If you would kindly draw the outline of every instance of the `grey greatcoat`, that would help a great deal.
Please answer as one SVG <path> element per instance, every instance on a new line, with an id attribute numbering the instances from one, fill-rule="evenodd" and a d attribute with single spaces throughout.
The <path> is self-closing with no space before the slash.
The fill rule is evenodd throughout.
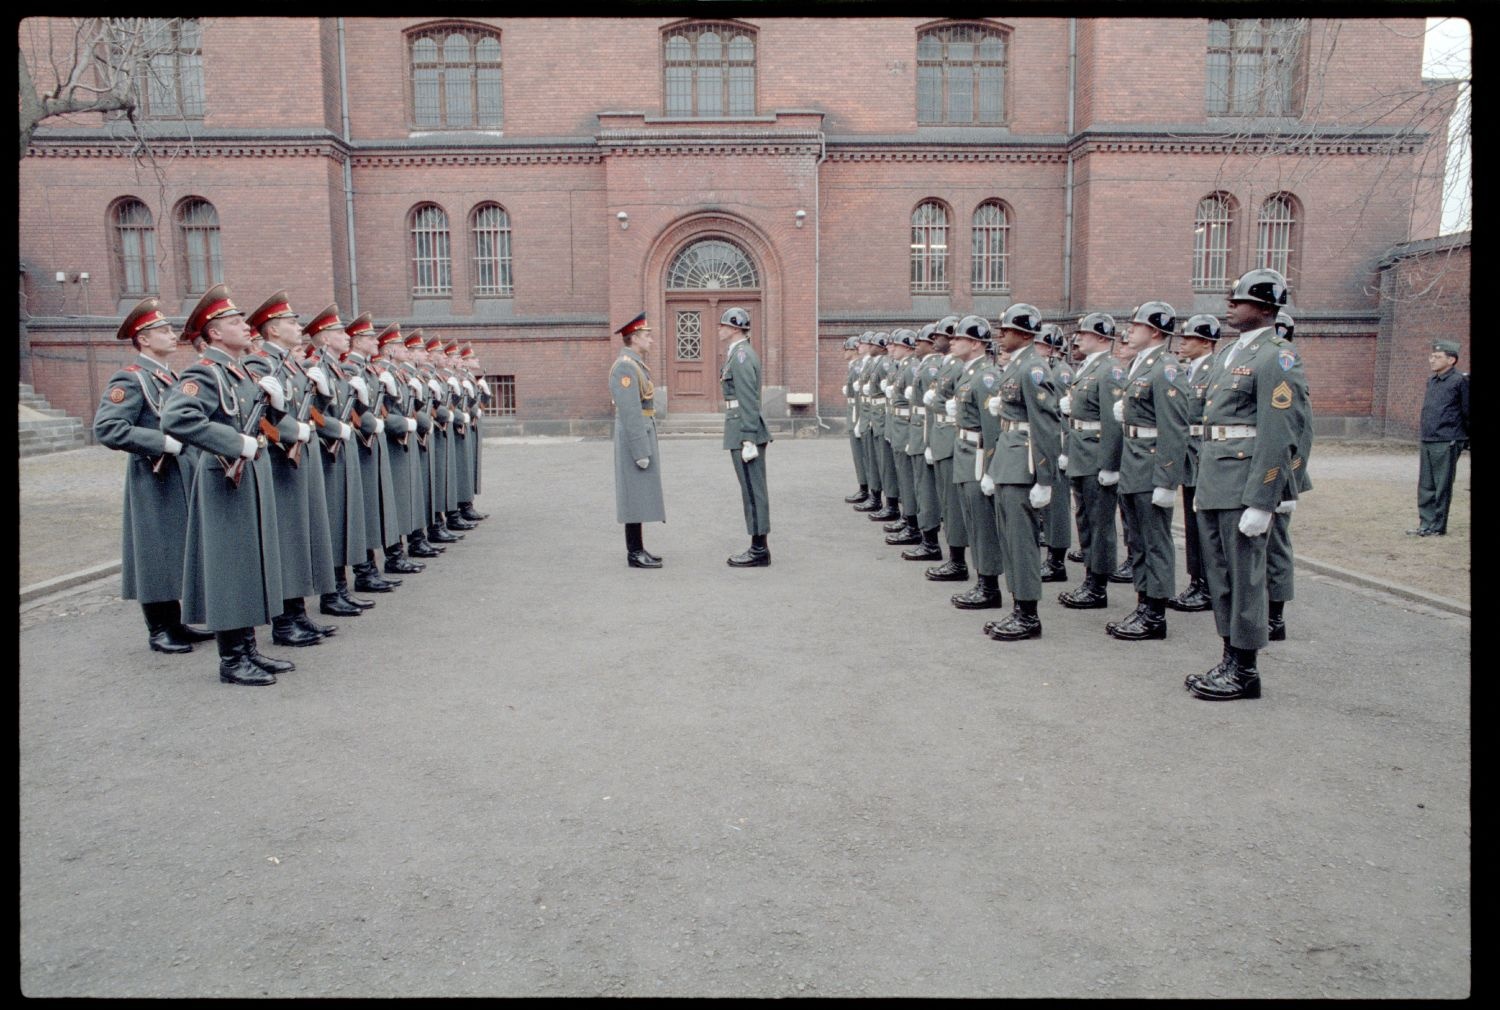
<path id="1" fill-rule="evenodd" d="M 361 355 L 349 353 L 346 362 L 349 374 L 362 376 L 368 389 L 369 403 L 361 402 L 355 409 L 358 432 L 353 443 L 357 450 L 364 492 L 366 540 L 370 549 L 378 552 L 385 546 L 398 543 L 403 532 L 398 521 L 395 490 L 384 436 L 379 434 L 376 422 L 386 395 L 373 369 Z M 364 557 L 350 563 L 363 563 Z"/>
<path id="2" fill-rule="evenodd" d="M 418 462 L 417 431 L 412 391 L 400 366 L 392 365 L 373 369 L 377 381 L 385 374 L 390 385 L 385 391 L 383 417 L 385 424 L 384 439 L 394 499 L 395 522 L 400 534 L 412 532 L 417 526 L 420 509 L 413 507 L 413 492 L 419 490 L 420 471 Z"/>
<path id="3" fill-rule="evenodd" d="M 96 412 L 93 425 L 95 437 L 104 446 L 127 453 L 123 510 L 121 597 L 149 604 L 180 599 L 188 508 L 188 492 L 198 450 L 185 445 L 181 454 L 162 461 L 157 473 L 151 468 L 166 451 L 160 416 L 163 400 L 176 377 L 167 367 L 142 354 L 137 360 L 112 376 Z"/>
<path id="4" fill-rule="evenodd" d="M 665 517 L 654 407 L 654 389 L 649 370 L 637 352 L 626 346 L 612 367 L 609 384 L 616 414 L 613 432 L 617 523 L 665 522 Z M 642 470 L 635 462 L 641 459 L 648 460 L 648 466 Z"/>
<path id="5" fill-rule="evenodd" d="M 268 624 L 284 610 L 276 504 L 270 460 L 264 449 L 244 465 L 240 482 L 236 487 L 226 477 L 226 468 L 240 456 L 244 424 L 262 393 L 237 362 L 222 350 L 211 346 L 199 361 L 188 367 L 167 397 L 162 416 L 162 430 L 185 443 L 201 449 L 190 494 L 182 590 L 182 620 L 202 624 L 210 631 L 228 631 Z"/>
<path id="6" fill-rule="evenodd" d="M 353 394 L 336 355 L 320 352 L 316 364 L 326 375 L 331 387 L 332 396 L 324 397 L 314 389 L 315 403 L 324 423 L 318 429 L 322 444 L 321 455 L 333 566 L 339 568 L 366 561 L 367 548 L 363 483 L 359 467 L 359 458 L 351 443 L 341 440 L 339 422 Z"/>

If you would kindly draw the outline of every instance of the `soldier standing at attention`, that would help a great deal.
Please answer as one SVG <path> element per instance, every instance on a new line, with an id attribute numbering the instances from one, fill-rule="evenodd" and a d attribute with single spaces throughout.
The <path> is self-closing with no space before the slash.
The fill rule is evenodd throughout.
<path id="1" fill-rule="evenodd" d="M 624 524 L 628 566 L 634 568 L 657 569 L 662 567 L 662 559 L 644 548 L 641 526 L 646 522 L 665 522 L 654 403 L 654 385 L 644 358 L 652 349 L 654 336 L 643 312 L 618 330 L 624 345 L 611 370 L 609 384 L 616 415 L 613 433 L 617 522 Z"/>
<path id="2" fill-rule="evenodd" d="M 1420 453 L 1418 499 L 1419 527 L 1405 531 L 1408 536 L 1445 536 L 1453 485 L 1459 457 L 1469 443 L 1469 375 L 1456 370 L 1461 348 L 1458 342 L 1450 340 L 1433 341 L 1429 362 L 1431 373 L 1428 379 L 1420 419 Z"/>
<path id="3" fill-rule="evenodd" d="M 873 416 L 869 382 L 871 371 L 881 349 L 876 346 L 873 331 L 865 331 L 857 340 L 862 353 L 856 363 L 852 386 L 855 393 L 857 410 L 855 417 L 854 435 L 862 463 L 867 493 L 863 499 L 853 503 L 854 511 L 873 512 L 881 507 L 881 486 L 878 462 L 871 450 L 873 443 L 870 432 Z"/>
<path id="4" fill-rule="evenodd" d="M 906 450 L 913 477 L 915 504 L 914 520 L 918 535 L 914 547 L 901 553 L 903 559 L 916 561 L 939 560 L 942 554 L 938 541 L 938 532 L 942 520 L 934 465 L 930 461 L 931 416 L 924 402 L 929 385 L 936 381 L 942 362 L 942 355 L 933 351 L 936 323 L 929 323 L 917 332 L 909 386 L 903 391 L 910 404 L 912 413 Z"/>
<path id="5" fill-rule="evenodd" d="M 488 513 L 478 512 L 474 505 L 474 498 L 481 492 L 481 481 L 483 446 L 482 419 L 484 412 L 483 407 L 492 402 L 492 392 L 481 371 L 481 367 L 471 345 L 466 342 L 460 354 L 460 359 L 464 372 L 471 384 L 471 453 L 473 461 L 470 497 L 460 503 L 460 516 L 475 524 L 489 517 Z"/>
<path id="6" fill-rule="evenodd" d="M 859 487 L 857 492 L 845 497 L 845 503 L 856 504 L 867 499 L 869 491 L 865 471 L 864 459 L 859 436 L 859 396 L 856 385 L 862 364 L 859 338 L 852 335 L 845 340 L 843 347 L 847 366 L 846 379 L 843 389 L 848 408 L 849 439 L 856 477 Z"/>
<path id="7" fill-rule="evenodd" d="M 955 354 L 965 363 L 953 395 L 944 403 L 947 415 L 957 426 L 951 478 L 957 486 L 966 529 L 973 547 L 977 582 L 968 592 L 954 595 L 949 601 L 958 609 L 994 609 L 1002 606 L 1002 595 L 998 587 L 998 576 L 1002 570 L 1002 558 L 997 540 L 993 504 L 981 486 L 986 456 L 983 430 L 988 416 L 983 403 L 999 389 L 999 374 L 991 356 L 992 331 L 988 320 L 974 314 L 961 318 L 951 341 Z"/>
<path id="8" fill-rule="evenodd" d="M 125 473 L 122 544 L 121 597 L 140 600 L 152 651 L 174 654 L 192 652 L 192 644 L 215 637 L 182 624 L 180 605 L 183 571 L 183 549 L 188 517 L 188 495 L 197 453 L 161 429 L 163 401 L 177 377 L 166 362 L 179 339 L 153 297 L 134 305 L 116 333 L 117 340 L 130 340 L 138 352 L 137 360 L 112 376 L 94 416 L 93 431 L 98 443 L 130 454 Z"/>
<path id="9" fill-rule="evenodd" d="M 949 546 L 949 560 L 924 570 L 924 577 L 932 581 L 967 581 L 969 573 L 966 558 L 969 536 L 959 498 L 959 489 L 953 472 L 957 430 L 954 418 L 948 415 L 945 404 L 955 396 L 958 381 L 967 364 L 953 351 L 951 342 L 961 317 L 950 314 L 936 322 L 933 336 L 936 350 L 943 355 L 937 376 L 929 379 L 922 399 L 929 412 L 930 426 L 929 446 L 940 502 L 943 530 Z"/>
<path id="10" fill-rule="evenodd" d="M 251 349 L 252 332 L 223 284 L 211 286 L 190 313 L 183 332 L 190 339 L 201 334 L 207 344 L 201 359 L 187 368 L 163 407 L 162 431 L 201 450 L 191 486 L 184 559 L 182 607 L 188 620 L 203 623 L 216 635 L 220 659 L 219 674 L 221 682 L 255 686 L 275 684 L 275 674 L 294 670 L 294 664 L 260 655 L 254 640 L 255 626 L 269 623 L 284 610 L 275 494 L 263 427 L 253 427 L 254 435 L 245 433 L 262 396 L 267 399 L 265 419 L 273 425 L 285 407 L 284 393 L 268 378 L 256 384 L 242 368 L 240 358 Z"/>
<path id="11" fill-rule="evenodd" d="M 916 332 L 908 328 L 897 328 L 891 332 L 890 352 L 894 367 L 886 386 L 888 401 L 887 440 L 897 481 L 900 513 L 896 519 L 886 525 L 886 544 L 904 546 L 919 543 L 921 538 L 916 515 L 917 509 L 915 483 L 916 477 L 908 447 L 915 418 L 910 394 L 918 360 L 916 356 Z"/>
<path id="12" fill-rule="evenodd" d="M 1177 341 L 1178 357 L 1185 365 L 1184 381 L 1189 399 L 1189 428 L 1182 488 L 1186 565 L 1190 583 L 1183 592 L 1167 601 L 1167 607 L 1182 612 L 1199 612 L 1213 609 L 1203 569 L 1202 551 L 1195 509 L 1195 495 L 1199 458 L 1203 435 L 1202 416 L 1212 353 L 1221 335 L 1220 322 L 1211 314 L 1197 314 L 1187 320 Z"/>
<path id="13" fill-rule="evenodd" d="M 1064 467 L 1057 466 L 1052 501 L 1043 514 L 1044 541 L 1049 558 L 1042 563 L 1040 579 L 1043 583 L 1067 581 L 1066 556 L 1072 541 L 1073 516 L 1069 481 Z M 1035 344 L 1036 352 L 1046 358 L 1059 401 L 1070 392 L 1074 377 L 1074 367 L 1065 349 L 1066 341 L 1061 327 L 1055 324 L 1044 324 L 1040 341 Z M 1064 432 L 1060 429 L 1058 446 L 1060 455 Z"/>
<path id="14" fill-rule="evenodd" d="M 1286 475 L 1298 453 L 1298 417 L 1306 408 L 1307 395 L 1301 363 L 1293 346 L 1275 335 L 1276 312 L 1287 302 L 1286 280 L 1276 270 L 1255 269 L 1240 277 L 1228 298 L 1227 323 L 1241 334 L 1238 340 L 1216 355 L 1210 373 L 1204 413 L 1205 441 L 1201 449 L 1196 497 L 1205 568 L 1218 631 L 1225 644 L 1221 662 L 1204 674 L 1188 674 L 1184 685 L 1197 697 L 1210 701 L 1260 697 L 1261 689 L 1255 654 L 1267 643 L 1266 534 L 1286 487 Z"/>
<path id="15" fill-rule="evenodd" d="M 761 361 L 748 340 L 752 321 L 744 308 L 731 307 L 722 314 L 718 330 L 719 341 L 727 343 L 726 361 L 721 373 L 721 386 L 726 408 L 723 448 L 729 450 L 741 491 L 747 530 L 751 536 L 751 545 L 746 551 L 728 558 L 727 563 L 733 567 L 770 566 L 771 558 L 767 543 L 770 524 L 764 450 L 772 439 L 761 413 Z"/>
<path id="16" fill-rule="evenodd" d="M 421 365 L 425 352 L 425 337 L 419 327 L 403 338 L 401 355 L 394 369 L 408 392 L 406 402 L 416 428 L 409 447 L 413 462 L 413 480 L 411 490 L 411 520 L 414 527 L 407 533 L 408 555 L 413 558 L 428 559 L 440 556 L 445 549 L 429 542 L 427 538 L 427 526 L 432 514 L 432 473 L 430 450 L 434 420 L 428 406 L 430 394 Z"/>
<path id="17" fill-rule="evenodd" d="M 1058 595 L 1059 602 L 1070 609 L 1101 609 L 1107 606 L 1107 584 L 1115 565 L 1118 469 L 1123 432 L 1113 416 L 1113 407 L 1124 373 L 1110 353 L 1116 334 L 1115 320 L 1104 312 L 1087 313 L 1076 326 L 1073 340 L 1086 357 L 1076 370 L 1071 391 L 1062 397 L 1059 410 L 1067 419 L 1067 439 L 1059 465 L 1067 472 L 1077 503 L 1077 522 L 1085 569 L 1083 585 Z"/>
<path id="18" fill-rule="evenodd" d="M 1294 596 L 1294 557 L 1290 536 L 1290 520 L 1300 495 L 1312 489 L 1307 464 L 1313 439 L 1310 398 L 1296 419 L 1298 431 L 1298 453 L 1293 459 L 1284 498 L 1277 507 L 1267 538 L 1268 637 L 1272 642 L 1286 639 L 1284 607 Z M 1295 321 L 1285 310 L 1278 312 L 1276 323 L 1277 336 L 1289 342 L 1294 339 Z"/>

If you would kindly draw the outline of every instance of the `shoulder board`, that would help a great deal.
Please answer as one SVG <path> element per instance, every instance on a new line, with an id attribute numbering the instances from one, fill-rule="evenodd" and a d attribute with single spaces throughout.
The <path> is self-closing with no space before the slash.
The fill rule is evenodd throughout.
<path id="1" fill-rule="evenodd" d="M 217 363 L 212 359 L 205 357 L 198 360 L 195 364 L 209 366 L 213 366 Z"/>
<path id="2" fill-rule="evenodd" d="M 139 365 L 135 364 L 130 364 L 125 366 L 124 370 L 130 372 L 136 372 L 141 370 Z"/>

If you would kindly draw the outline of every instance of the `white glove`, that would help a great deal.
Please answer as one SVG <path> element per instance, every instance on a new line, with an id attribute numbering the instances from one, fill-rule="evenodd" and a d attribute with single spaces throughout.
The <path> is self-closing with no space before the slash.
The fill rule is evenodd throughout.
<path id="1" fill-rule="evenodd" d="M 320 367 L 314 366 L 306 369 L 306 374 L 313 382 L 321 395 L 329 397 L 333 394 L 326 375 Z"/>
<path id="2" fill-rule="evenodd" d="M 421 383 L 417 380 L 413 378 L 409 378 L 406 380 L 408 385 L 416 395 L 420 396 L 423 388 Z"/>
<path id="3" fill-rule="evenodd" d="M 1059 410 L 1064 415 L 1071 415 L 1071 398 L 1070 394 L 1064 394 L 1059 401 Z"/>
<path id="4" fill-rule="evenodd" d="M 636 465 L 643 470 L 648 468 L 650 462 L 649 457 L 635 460 Z"/>
<path id="5" fill-rule="evenodd" d="M 1237 528 L 1241 533 L 1248 537 L 1260 536 L 1266 534 L 1272 519 L 1272 513 L 1267 511 L 1252 507 L 1246 507 Z"/>
<path id="6" fill-rule="evenodd" d="M 924 459 L 929 464 L 935 464 L 933 453 L 931 448 L 929 447 L 924 450 Z"/>
<path id="7" fill-rule="evenodd" d="M 1113 404 L 1111 410 L 1113 418 L 1116 422 L 1123 423 L 1124 417 L 1124 408 L 1125 406 L 1123 398 L 1115 400 Z"/>
<path id="8" fill-rule="evenodd" d="M 1112 486 L 1118 483 L 1120 476 L 1118 471 L 1101 470 L 1098 474 L 1097 480 L 1101 486 Z"/>
<path id="9" fill-rule="evenodd" d="M 1069 463 L 1069 458 L 1065 453 L 1059 455 L 1057 459 L 1057 466 L 1060 471 L 1066 471 Z"/>
<path id="10" fill-rule="evenodd" d="M 1280 503 L 1274 511 L 1278 514 L 1289 515 L 1294 512 L 1297 503 L 1296 500 L 1285 500 Z"/>
<path id="11" fill-rule="evenodd" d="M 999 417 L 1001 410 L 1001 401 L 999 395 L 990 397 L 986 401 L 986 408 L 992 416 Z"/>
<path id="12" fill-rule="evenodd" d="M 253 459 L 258 451 L 258 444 L 256 440 L 247 435 L 241 434 L 242 446 L 239 455 L 244 458 L 249 459 Z"/>
<path id="13" fill-rule="evenodd" d="M 862 387 L 864 394 L 868 396 L 872 394 L 873 386 L 873 381 L 866 381 Z"/>
<path id="14" fill-rule="evenodd" d="M 1029 503 L 1034 510 L 1045 508 L 1050 504 L 1053 489 L 1051 485 L 1036 484 L 1032 486 L 1028 494 Z"/>
<path id="15" fill-rule="evenodd" d="M 447 377 L 446 382 L 455 393 L 460 391 L 460 386 L 457 380 L 452 377 Z"/>
<path id="16" fill-rule="evenodd" d="M 863 419 L 861 419 L 855 423 L 854 433 L 855 437 L 860 437 L 863 433 Z"/>
<path id="17" fill-rule="evenodd" d="M 987 496 L 992 496 L 995 489 L 995 484 L 991 475 L 985 472 L 980 481 L 981 491 Z"/>
<path id="18" fill-rule="evenodd" d="M 892 383 L 888 380 L 883 380 L 880 384 L 881 391 L 889 397 L 892 393 Z"/>
<path id="19" fill-rule="evenodd" d="M 924 392 L 922 399 L 924 406 L 931 407 L 937 397 L 937 390 L 934 388 L 930 388 Z"/>
<path id="20" fill-rule="evenodd" d="M 487 396 L 492 392 L 485 379 L 481 378 L 478 382 L 478 386 Z"/>
<path id="21" fill-rule="evenodd" d="M 471 425 L 471 417 L 469 411 L 462 411 L 461 413 L 463 425 Z"/>
<path id="22" fill-rule="evenodd" d="M 395 378 L 388 370 L 379 374 L 378 378 L 380 383 L 387 393 L 393 396 L 396 395 L 397 390 Z"/>
<path id="23" fill-rule="evenodd" d="M 476 395 L 476 390 L 473 384 L 469 380 L 465 379 L 462 384 L 465 390 L 471 397 Z"/>
<path id="24" fill-rule="evenodd" d="M 1153 488 L 1151 500 L 1152 505 L 1158 508 L 1165 509 L 1171 509 L 1174 505 L 1174 495 L 1171 489 L 1157 486 Z"/>
<path id="25" fill-rule="evenodd" d="M 948 420 L 956 420 L 957 414 L 957 402 L 956 398 L 948 398 L 945 402 L 945 413 Z"/>
<path id="26" fill-rule="evenodd" d="M 754 443 L 749 441 L 744 441 L 742 444 L 741 454 L 742 460 L 748 463 L 758 457 L 759 454 L 758 449 Z"/>
<path id="27" fill-rule="evenodd" d="M 363 405 L 369 405 L 369 389 L 363 377 L 357 375 L 349 378 L 349 384 L 356 392 L 359 402 Z"/>
<path id="28" fill-rule="evenodd" d="M 298 427 L 297 442 L 306 443 L 310 441 L 312 430 L 310 425 L 304 422 L 297 422 Z"/>
<path id="29" fill-rule="evenodd" d="M 404 415 L 408 431 L 416 430 L 417 428 L 414 415 Z"/>
<path id="30" fill-rule="evenodd" d="M 430 379 L 426 382 L 429 389 L 430 389 L 434 396 L 441 396 L 441 387 L 435 379 Z"/>
<path id="31" fill-rule="evenodd" d="M 382 434 L 385 430 L 385 423 L 383 419 L 378 417 L 374 419 L 376 428 L 375 434 Z"/>
<path id="32" fill-rule="evenodd" d="M 178 455 L 182 451 L 183 445 L 180 441 L 169 435 L 164 433 L 164 453 L 172 455 Z"/>
<path id="33" fill-rule="evenodd" d="M 338 422 L 341 428 L 340 437 L 342 441 L 347 442 L 352 438 L 353 432 L 353 427 L 344 422 Z"/>
<path id="34" fill-rule="evenodd" d="M 913 398 L 914 392 L 914 386 L 908 385 L 903 388 L 903 397 L 909 401 Z"/>
<path id="35" fill-rule="evenodd" d="M 272 407 L 279 411 L 285 408 L 285 392 L 280 383 L 268 374 L 257 381 L 257 385 L 267 393 Z"/>

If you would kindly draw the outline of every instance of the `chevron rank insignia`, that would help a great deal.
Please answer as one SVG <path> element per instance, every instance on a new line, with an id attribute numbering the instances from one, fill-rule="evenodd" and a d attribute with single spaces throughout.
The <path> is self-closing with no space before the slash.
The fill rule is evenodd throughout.
<path id="1" fill-rule="evenodd" d="M 1271 403 L 1274 408 L 1281 409 L 1290 408 L 1293 398 L 1292 390 L 1287 382 L 1283 381 L 1273 389 Z"/>
<path id="2" fill-rule="evenodd" d="M 1268 484 L 1276 480 L 1280 472 L 1279 467 L 1271 467 L 1267 472 L 1265 477 L 1263 480 L 1263 484 Z"/>

